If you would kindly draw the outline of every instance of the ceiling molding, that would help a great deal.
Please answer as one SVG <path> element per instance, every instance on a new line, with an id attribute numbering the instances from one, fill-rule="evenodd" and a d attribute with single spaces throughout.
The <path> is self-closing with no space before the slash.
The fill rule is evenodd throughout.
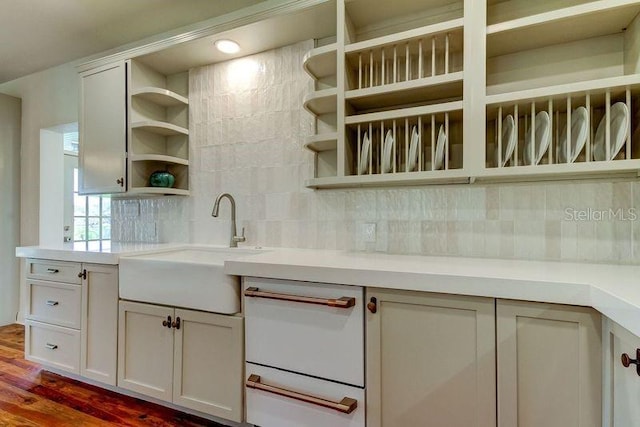
<path id="1" fill-rule="evenodd" d="M 147 38 L 92 56 L 87 60 L 76 66 L 77 72 L 83 72 L 118 61 L 129 59 L 152 53 L 187 42 L 219 33 L 281 15 L 299 12 L 309 8 L 327 3 L 333 0 L 267 0 L 267 1 L 251 6 L 217 17 Z"/>

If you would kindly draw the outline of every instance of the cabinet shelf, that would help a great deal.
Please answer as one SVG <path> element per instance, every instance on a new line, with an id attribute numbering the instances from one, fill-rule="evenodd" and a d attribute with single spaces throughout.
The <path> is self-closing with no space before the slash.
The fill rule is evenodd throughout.
<path id="1" fill-rule="evenodd" d="M 462 101 L 454 101 L 452 102 L 407 108 L 397 109 L 387 111 L 368 113 L 357 115 L 347 116 L 345 119 L 345 124 L 350 125 L 354 124 L 365 123 L 388 120 L 399 119 L 410 117 L 432 114 L 443 113 L 447 112 L 452 113 L 461 112 L 463 105 Z M 452 118 L 457 118 L 457 116 L 452 116 Z"/>
<path id="2" fill-rule="evenodd" d="M 427 171 L 417 172 L 407 172 L 380 174 L 357 175 L 338 177 L 325 177 L 309 179 L 305 181 L 306 187 L 320 189 L 358 187 L 393 186 L 406 185 L 441 184 L 469 183 L 470 179 L 467 172 L 457 169 L 450 170 Z"/>
<path id="3" fill-rule="evenodd" d="M 402 104 L 413 104 L 413 103 L 462 97 L 464 72 L 460 71 L 426 78 L 395 83 L 367 88 L 351 90 L 345 93 L 345 98 L 355 109 L 364 110 Z"/>
<path id="4" fill-rule="evenodd" d="M 180 189 L 176 188 L 152 187 L 131 187 L 128 193 L 131 195 L 172 195 L 189 196 L 189 190 Z"/>
<path id="5" fill-rule="evenodd" d="M 189 131 L 186 128 L 169 123 L 158 121 L 152 120 L 143 121 L 135 122 L 131 123 L 131 129 L 140 129 L 157 134 L 165 136 L 184 135 L 188 135 Z"/>
<path id="6" fill-rule="evenodd" d="M 303 57 L 303 68 L 311 77 L 317 80 L 336 74 L 337 54 L 337 46 L 336 42 L 331 44 L 312 49 Z"/>
<path id="7" fill-rule="evenodd" d="M 337 146 L 337 139 L 338 137 L 336 131 L 331 133 L 326 133 L 314 135 L 309 137 L 305 140 L 304 147 L 314 152 L 320 152 L 336 150 Z"/>
<path id="8" fill-rule="evenodd" d="M 566 179 L 571 179 L 593 177 L 632 177 L 637 178 L 640 174 L 640 159 L 630 159 L 628 160 L 616 160 L 597 162 L 596 161 L 564 164 L 549 164 L 527 165 L 513 167 L 493 168 L 488 168 L 475 177 L 478 181 L 532 181 Z"/>
<path id="9" fill-rule="evenodd" d="M 637 1 L 627 0 L 598 0 L 575 6 L 559 9 L 489 25 L 487 29 L 487 56 L 491 57 L 584 39 L 622 32 L 640 11 L 640 5 Z"/>
<path id="10" fill-rule="evenodd" d="M 435 24 L 424 26 L 393 34 L 345 45 L 345 54 L 362 52 L 393 45 L 399 43 L 415 40 L 430 36 L 463 29 L 464 20 L 461 18 Z"/>
<path id="11" fill-rule="evenodd" d="M 139 97 L 164 107 L 169 107 L 183 105 L 188 105 L 188 99 L 185 97 L 167 89 L 152 87 L 143 87 L 141 88 L 133 89 L 131 92 L 131 96 Z"/>
<path id="12" fill-rule="evenodd" d="M 175 164 L 189 166 L 189 160 L 177 157 L 167 155 L 151 154 L 139 154 L 137 155 L 131 155 L 131 161 L 133 162 L 150 161 Z"/>
<path id="13" fill-rule="evenodd" d="M 330 88 L 313 92 L 305 97 L 303 105 L 306 110 L 315 115 L 321 115 L 329 113 L 336 112 L 337 108 L 337 88 Z"/>
<path id="14" fill-rule="evenodd" d="M 526 102 L 545 97 L 551 99 L 564 97 L 566 94 L 579 93 L 585 94 L 591 91 L 619 87 L 632 86 L 640 84 L 640 74 L 632 74 L 634 75 L 620 76 L 572 83 L 525 90 L 490 94 L 494 92 L 489 86 L 487 89 L 486 105 L 490 106 L 513 102 Z"/>

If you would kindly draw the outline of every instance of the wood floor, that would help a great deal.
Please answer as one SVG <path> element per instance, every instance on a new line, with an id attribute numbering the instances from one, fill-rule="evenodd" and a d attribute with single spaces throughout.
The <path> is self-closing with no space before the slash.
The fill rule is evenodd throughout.
<path id="1" fill-rule="evenodd" d="M 45 371 L 40 365 L 24 360 L 24 327 L 20 325 L 0 326 L 0 427 L 9 426 L 62 426 L 66 427 L 77 426 L 87 427 L 100 426 L 182 426 L 186 427 L 207 426 L 223 427 L 216 423 L 174 410 L 92 386 Z"/>

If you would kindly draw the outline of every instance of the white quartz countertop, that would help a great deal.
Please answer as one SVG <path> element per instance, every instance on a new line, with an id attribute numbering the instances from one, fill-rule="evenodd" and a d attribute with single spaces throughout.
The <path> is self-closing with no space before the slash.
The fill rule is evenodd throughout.
<path id="1" fill-rule="evenodd" d="M 291 249 L 279 249 L 248 257 L 225 262 L 226 274 L 376 287 L 525 300 L 587 306 L 591 306 L 640 337 L 640 266 L 553 262 L 447 257 L 415 256 Z"/>
<path id="2" fill-rule="evenodd" d="M 16 248 L 16 256 L 23 258 L 35 258 L 56 260 L 63 261 L 105 264 L 118 264 L 120 257 L 131 254 L 140 254 L 157 252 L 185 246 L 184 244 L 159 244 L 137 243 L 112 243 L 108 247 L 95 250 L 74 248 L 73 244 L 69 243 L 58 246 L 28 246 Z"/>
<path id="3" fill-rule="evenodd" d="M 640 266 L 470 258 L 396 255 L 322 250 L 267 248 L 261 253 L 225 260 L 224 273 L 235 275 L 387 288 L 534 301 L 575 305 L 591 306 L 640 337 Z M 72 246 L 49 247 L 35 246 L 16 248 L 16 256 L 78 262 L 118 264 L 120 256 L 158 252 L 199 246 L 182 244 L 115 244 L 103 251 L 74 250 Z"/>

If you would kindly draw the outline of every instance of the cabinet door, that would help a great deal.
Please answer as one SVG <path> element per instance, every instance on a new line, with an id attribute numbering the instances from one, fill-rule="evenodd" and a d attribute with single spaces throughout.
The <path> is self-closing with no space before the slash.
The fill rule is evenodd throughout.
<path id="1" fill-rule="evenodd" d="M 175 331 L 173 403 L 209 414 L 241 423 L 243 416 L 243 379 L 242 375 L 243 357 L 243 319 L 239 317 L 176 309 L 176 321 L 180 322 Z"/>
<path id="2" fill-rule="evenodd" d="M 604 340 L 604 353 L 605 361 L 604 365 L 605 391 L 605 409 L 607 413 L 603 419 L 603 426 L 610 427 L 624 427 L 636 425 L 640 419 L 640 377 L 636 369 L 636 365 L 632 364 L 626 368 L 622 365 L 621 356 L 626 353 L 632 360 L 637 358 L 637 351 L 640 347 L 640 338 L 612 321 L 607 319 L 605 323 L 607 327 L 607 333 Z"/>
<path id="3" fill-rule="evenodd" d="M 79 128 L 80 145 L 79 170 L 79 190 L 81 194 L 94 194 L 117 193 L 125 191 L 124 183 L 126 156 L 126 67 L 124 61 L 116 63 L 81 74 L 81 98 Z"/>
<path id="4" fill-rule="evenodd" d="M 118 351 L 118 386 L 127 389 L 146 395 L 167 401 L 171 401 L 172 397 L 173 364 L 173 329 L 162 324 L 170 318 L 174 321 L 174 310 L 170 308 L 146 304 L 121 301 L 119 305 Z"/>
<path id="5" fill-rule="evenodd" d="M 414 292 L 367 289 L 367 301 L 375 302 L 377 309 L 376 313 L 367 312 L 366 322 L 367 372 L 367 425 L 373 427 L 413 427 L 446 426 L 450 427 L 495 426 L 495 323 L 493 299 L 442 295 Z"/>
<path id="6" fill-rule="evenodd" d="M 526 302 L 498 300 L 497 305 L 497 356 L 498 378 L 498 426 L 503 427 L 532 427 L 601 426 L 601 322 L 599 314 L 591 308 Z"/>
<path id="7" fill-rule="evenodd" d="M 83 267 L 86 272 L 82 285 L 82 321 L 83 327 L 81 333 L 81 375 L 111 385 L 116 385 L 117 347 L 118 313 L 118 266 L 84 264 Z"/>

